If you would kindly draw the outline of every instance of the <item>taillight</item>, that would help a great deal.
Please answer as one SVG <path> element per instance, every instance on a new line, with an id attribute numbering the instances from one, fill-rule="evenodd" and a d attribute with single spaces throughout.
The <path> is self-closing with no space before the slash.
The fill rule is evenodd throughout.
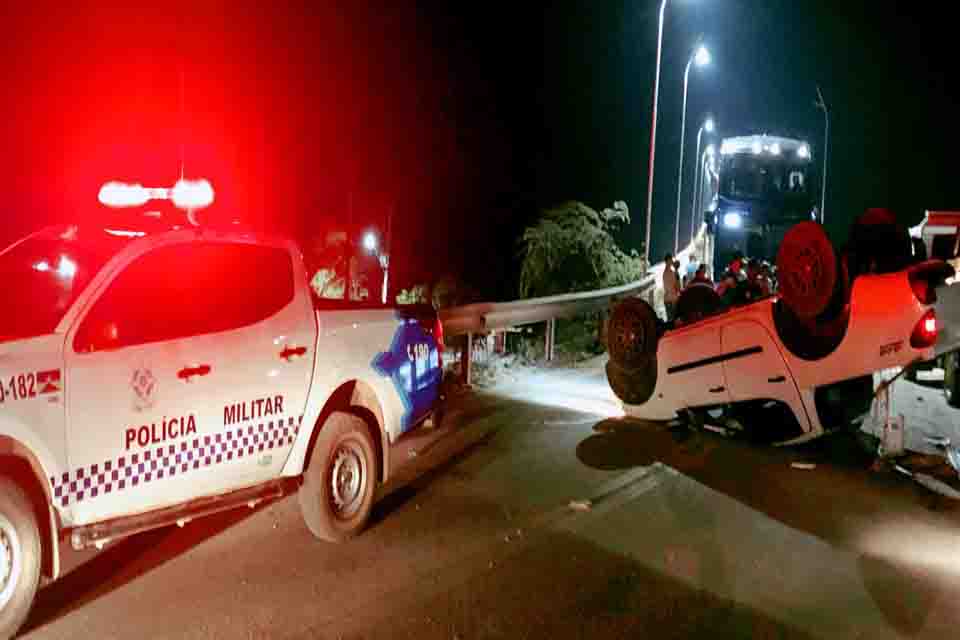
<path id="1" fill-rule="evenodd" d="M 910 343 L 912 347 L 919 349 L 929 348 L 935 344 L 937 337 L 938 329 L 936 317 L 934 310 L 930 308 L 921 318 L 915 327 L 910 338 Z"/>
<path id="2" fill-rule="evenodd" d="M 442 370 L 443 367 L 443 361 L 444 341 L 443 326 L 439 314 L 435 320 L 434 331 L 434 337 L 437 347 L 439 365 Z"/>

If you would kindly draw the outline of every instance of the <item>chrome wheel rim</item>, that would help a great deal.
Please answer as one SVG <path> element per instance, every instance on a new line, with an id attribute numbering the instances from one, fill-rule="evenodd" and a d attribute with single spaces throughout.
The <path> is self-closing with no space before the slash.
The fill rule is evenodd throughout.
<path id="1" fill-rule="evenodd" d="M 331 499 L 333 510 L 337 517 L 343 519 L 348 518 L 355 514 L 361 506 L 366 485 L 367 479 L 362 448 L 355 442 L 345 442 L 338 445 L 333 456 L 333 464 L 330 477 Z"/>
<path id="2" fill-rule="evenodd" d="M 12 597 L 22 571 L 22 550 L 17 532 L 13 524 L 4 514 L 0 514 L 0 609 L 6 606 Z"/>

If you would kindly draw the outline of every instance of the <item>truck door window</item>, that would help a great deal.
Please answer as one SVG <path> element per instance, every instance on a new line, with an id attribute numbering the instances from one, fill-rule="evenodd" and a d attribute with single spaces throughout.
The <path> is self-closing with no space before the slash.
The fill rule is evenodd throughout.
<path id="1" fill-rule="evenodd" d="M 80 353 L 176 339 L 240 328 L 266 319 L 290 303 L 294 297 L 293 268 L 288 250 L 246 244 L 200 243 L 165 246 L 154 250 L 138 258 L 113 280 L 84 320 L 74 339 L 74 348 Z"/>
<path id="2" fill-rule="evenodd" d="M 957 234 L 948 234 L 946 235 L 937 235 L 933 237 L 931 251 L 931 257 L 935 259 L 945 260 L 949 260 L 956 257 L 956 250 L 958 242 L 958 238 Z"/>

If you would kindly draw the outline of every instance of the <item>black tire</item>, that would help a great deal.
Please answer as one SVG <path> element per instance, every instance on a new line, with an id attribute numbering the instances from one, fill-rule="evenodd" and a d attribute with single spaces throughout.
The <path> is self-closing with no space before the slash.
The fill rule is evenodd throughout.
<path id="1" fill-rule="evenodd" d="M 944 393 L 948 404 L 953 407 L 960 407 L 960 369 L 960 352 L 952 352 L 944 356 Z"/>
<path id="2" fill-rule="evenodd" d="M 804 319 L 797 316 L 784 300 L 778 301 L 773 308 L 774 323 L 781 342 L 795 355 L 806 360 L 818 360 L 830 354 L 842 343 L 849 325 L 850 310 L 849 301 L 851 289 L 846 262 L 841 256 L 836 255 L 836 276 L 833 294 L 824 310 L 814 319 Z"/>
<path id="3" fill-rule="evenodd" d="M 904 269 L 914 261 L 914 246 L 907 230 L 897 222 L 896 216 L 889 210 L 876 208 L 868 210 L 856 218 L 849 231 L 848 252 L 850 256 L 850 273 L 851 279 L 868 272 L 889 273 Z"/>
<path id="4" fill-rule="evenodd" d="M 634 369 L 626 369 L 621 367 L 612 360 L 607 362 L 606 371 L 608 381 L 616 396 L 628 404 L 639 405 L 645 403 L 652 395 L 656 387 L 657 375 L 657 362 L 655 356 L 647 359 Z"/>
<path id="5" fill-rule="evenodd" d="M 837 255 L 822 226 L 812 221 L 804 221 L 794 226 L 786 233 L 778 251 L 776 260 L 780 294 L 783 301 L 797 317 L 803 320 L 810 320 L 821 314 L 828 306 L 835 293 L 838 275 L 837 268 Z"/>
<path id="6" fill-rule="evenodd" d="M 317 438 L 298 495 L 304 522 L 315 537 L 332 542 L 342 542 L 354 537 L 363 530 L 371 512 L 377 480 L 377 465 L 376 450 L 365 421 L 355 415 L 342 412 L 334 412 L 327 418 Z"/>
<path id="7" fill-rule="evenodd" d="M 0 552 L 5 556 L 0 562 L 0 638 L 4 639 L 13 637 L 26 619 L 38 588 L 41 568 L 41 543 L 38 525 L 32 503 L 21 487 L 9 479 L 0 477 Z"/>
<path id="8" fill-rule="evenodd" d="M 612 311 L 608 327 L 607 338 L 610 360 L 623 370 L 635 369 L 643 365 L 646 360 L 656 353 L 658 339 L 656 314 L 648 303 L 639 298 L 627 298 L 618 303 Z"/>
<path id="9" fill-rule="evenodd" d="M 696 283 L 689 286 L 682 291 L 678 299 L 675 314 L 678 322 L 684 324 L 692 323 L 721 311 L 723 307 L 720 297 L 711 285 L 704 283 Z"/>

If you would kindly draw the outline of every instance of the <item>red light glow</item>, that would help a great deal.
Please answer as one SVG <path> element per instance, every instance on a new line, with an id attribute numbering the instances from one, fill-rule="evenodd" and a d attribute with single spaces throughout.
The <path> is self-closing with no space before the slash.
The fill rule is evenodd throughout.
<path id="1" fill-rule="evenodd" d="M 936 343 L 938 331 L 938 327 L 934 310 L 930 308 L 923 316 L 917 324 L 914 329 L 910 339 L 911 346 L 918 349 L 923 349 L 931 347 Z"/>

